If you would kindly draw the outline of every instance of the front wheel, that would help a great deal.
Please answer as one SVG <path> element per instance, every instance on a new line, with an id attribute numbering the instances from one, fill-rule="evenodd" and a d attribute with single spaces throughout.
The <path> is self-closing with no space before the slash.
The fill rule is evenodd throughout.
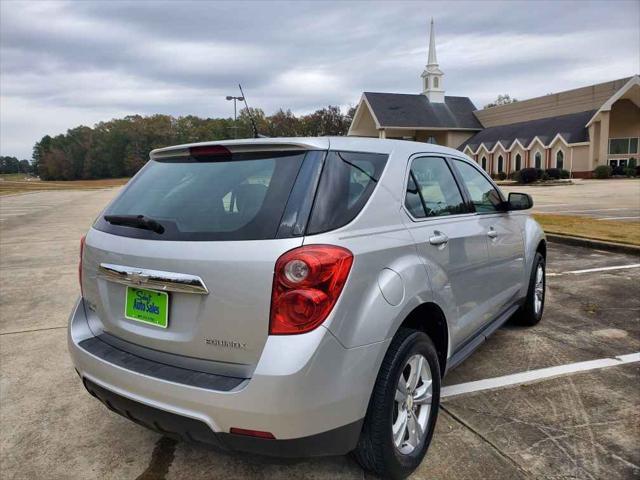
<path id="1" fill-rule="evenodd" d="M 361 436 L 354 454 L 359 463 L 365 468 L 384 478 L 401 479 L 406 477 L 418 467 L 425 455 L 434 431 L 440 400 L 440 368 L 436 351 L 430 338 L 424 333 L 410 329 L 402 328 L 395 336 L 383 361 L 370 401 Z"/>

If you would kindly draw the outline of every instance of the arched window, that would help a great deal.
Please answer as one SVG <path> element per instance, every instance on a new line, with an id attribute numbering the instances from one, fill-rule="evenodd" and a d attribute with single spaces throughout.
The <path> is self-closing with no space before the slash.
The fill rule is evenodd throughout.
<path id="1" fill-rule="evenodd" d="M 499 173 L 504 171 L 503 166 L 503 158 L 501 154 L 498 158 L 498 173 Z"/>
<path id="2" fill-rule="evenodd" d="M 521 156 L 518 152 L 515 157 L 515 171 L 521 170 L 522 166 Z"/>
<path id="3" fill-rule="evenodd" d="M 562 150 L 559 150 L 556 154 L 556 168 L 561 169 L 565 168 L 564 167 L 564 155 Z"/>
<path id="4" fill-rule="evenodd" d="M 439 79 L 438 77 L 434 77 L 433 81 L 434 87 L 435 88 L 439 88 Z"/>
<path id="5" fill-rule="evenodd" d="M 483 156 L 481 160 L 482 169 L 485 171 L 487 171 L 487 160 L 485 156 Z"/>
<path id="6" fill-rule="evenodd" d="M 541 152 L 536 152 L 535 155 L 535 168 L 540 169 L 541 169 L 542 163 L 542 157 L 540 153 Z"/>

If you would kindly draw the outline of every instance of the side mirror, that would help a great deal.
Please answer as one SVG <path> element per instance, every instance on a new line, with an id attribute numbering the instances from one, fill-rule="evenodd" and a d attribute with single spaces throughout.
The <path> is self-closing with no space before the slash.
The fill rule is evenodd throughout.
<path id="1" fill-rule="evenodd" d="M 514 210 L 525 210 L 529 209 L 533 207 L 533 201 L 530 195 L 525 193 L 509 193 L 508 200 L 508 204 L 507 209 L 511 211 Z"/>

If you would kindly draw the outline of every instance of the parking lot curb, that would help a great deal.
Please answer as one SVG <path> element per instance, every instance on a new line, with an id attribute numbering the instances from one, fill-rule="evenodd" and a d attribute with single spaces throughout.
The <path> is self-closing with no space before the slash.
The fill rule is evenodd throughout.
<path id="1" fill-rule="evenodd" d="M 594 239 L 571 236 L 558 234 L 546 233 L 547 241 L 574 246 L 579 246 L 596 249 L 614 252 L 618 253 L 622 253 L 640 256 L 640 246 L 603 241 Z"/>

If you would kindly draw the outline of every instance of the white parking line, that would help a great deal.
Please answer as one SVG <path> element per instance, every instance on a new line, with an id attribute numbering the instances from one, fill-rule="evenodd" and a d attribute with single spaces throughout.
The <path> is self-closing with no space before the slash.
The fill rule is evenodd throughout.
<path id="1" fill-rule="evenodd" d="M 640 264 L 627 264 L 629 265 L 612 266 L 587 269 L 570 271 L 554 273 L 555 272 L 547 273 L 546 276 L 559 276 L 569 274 L 577 274 L 597 272 L 606 271 L 619 270 L 624 269 L 639 268 Z"/>
<path id="2" fill-rule="evenodd" d="M 640 219 L 640 216 L 621 216 L 623 217 L 617 216 L 619 217 L 609 217 L 599 218 L 596 220 L 613 220 L 632 219 Z"/>
<path id="3" fill-rule="evenodd" d="M 609 358 L 605 358 L 545 368 L 466 383 L 442 387 L 441 394 L 442 399 L 449 398 L 460 395 L 482 391 L 491 390 L 524 384 L 586 371 L 617 366 L 636 362 L 640 362 L 640 352 Z"/>
<path id="4" fill-rule="evenodd" d="M 32 212 L 0 212 L 0 216 L 9 217 L 26 215 Z"/>

